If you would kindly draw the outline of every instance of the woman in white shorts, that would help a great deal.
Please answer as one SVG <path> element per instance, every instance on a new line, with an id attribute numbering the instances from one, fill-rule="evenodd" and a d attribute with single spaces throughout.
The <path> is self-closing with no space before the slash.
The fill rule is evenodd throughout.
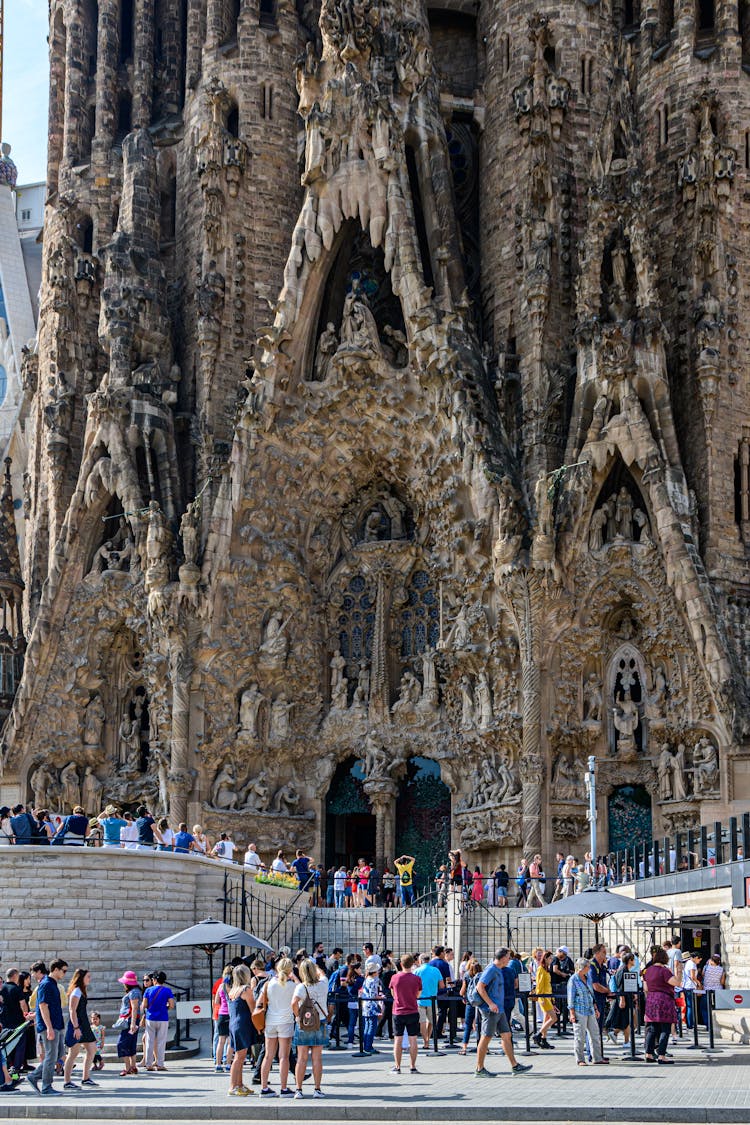
<path id="1" fill-rule="evenodd" d="M 271 1097 L 279 1096 L 269 1087 L 269 1078 L 272 1065 L 278 1049 L 279 1060 L 280 1096 L 294 1098 L 294 1092 L 288 1088 L 289 1056 L 295 1021 L 292 1006 L 296 982 L 290 979 L 293 968 L 292 961 L 284 956 L 275 967 L 277 975 L 268 981 L 259 998 L 258 1006 L 265 1009 L 265 1053 L 261 1069 L 262 1088 L 260 1096 Z"/>

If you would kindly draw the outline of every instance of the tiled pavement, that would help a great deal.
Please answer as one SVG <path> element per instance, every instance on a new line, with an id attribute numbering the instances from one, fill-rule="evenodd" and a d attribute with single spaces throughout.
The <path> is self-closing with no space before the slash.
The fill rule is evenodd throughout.
<path id="1" fill-rule="evenodd" d="M 439 1056 L 420 1056 L 418 1074 L 390 1075 L 391 1057 L 387 1052 L 368 1058 L 354 1058 L 347 1052 L 324 1052 L 324 1100 L 313 1100 L 308 1080 L 303 1101 L 260 1098 L 257 1093 L 244 1099 L 227 1098 L 227 1076 L 215 1074 L 207 1059 L 171 1064 L 168 1074 L 141 1074 L 129 1079 L 120 1078 L 114 1065 L 95 1077 L 102 1089 L 44 1100 L 25 1085 L 23 1092 L 0 1097 L 0 1118 L 131 1120 L 141 1121 L 270 1119 L 287 1121 L 417 1120 L 425 1125 L 429 1122 L 486 1120 L 625 1121 L 673 1123 L 750 1121 L 750 1048 L 719 1043 L 713 1053 L 674 1047 L 675 1065 L 670 1067 L 624 1062 L 621 1051 L 610 1051 L 611 1066 L 577 1069 L 569 1044 L 561 1043 L 554 1052 L 535 1052 L 530 1060 L 535 1067 L 527 1076 L 511 1077 L 505 1058 L 492 1053 L 487 1064 L 498 1075 L 492 1079 L 473 1079 L 473 1060 L 451 1051 Z M 273 1085 L 278 1090 L 278 1077 L 274 1070 Z"/>

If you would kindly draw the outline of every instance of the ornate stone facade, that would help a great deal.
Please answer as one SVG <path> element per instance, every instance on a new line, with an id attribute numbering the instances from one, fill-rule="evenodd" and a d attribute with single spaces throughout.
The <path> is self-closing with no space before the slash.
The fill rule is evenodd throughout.
<path id="1" fill-rule="evenodd" d="M 710 35 L 687 3 L 648 8 L 564 0 L 552 11 L 523 4 L 426 6 L 419 0 L 244 0 L 149 6 L 122 0 L 52 0 L 49 193 L 37 380 L 29 381 L 24 421 L 30 511 L 24 577 L 25 674 L 2 742 L 4 781 L 48 801 L 148 798 L 172 815 L 260 841 L 326 852 L 326 796 L 338 766 L 353 759 L 375 820 L 374 848 L 381 863 L 397 846 L 396 801 L 414 757 L 434 761 L 451 793 L 453 840 L 483 859 L 580 843 L 587 830 L 581 775 L 587 754 L 600 758 L 600 841 L 614 843 L 612 811 L 628 789 L 646 795 L 654 833 L 745 808 L 750 797 L 749 651 L 750 413 L 738 301 L 746 260 L 748 135 L 737 132 L 749 109 L 736 7 L 718 0 Z"/>

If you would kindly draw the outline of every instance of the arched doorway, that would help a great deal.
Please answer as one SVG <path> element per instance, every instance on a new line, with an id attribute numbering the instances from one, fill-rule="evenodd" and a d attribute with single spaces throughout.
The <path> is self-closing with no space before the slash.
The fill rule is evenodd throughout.
<path id="1" fill-rule="evenodd" d="M 449 789 L 441 779 L 439 763 L 423 757 L 414 757 L 408 760 L 406 775 L 400 786 L 396 807 L 396 855 L 409 854 L 416 858 L 414 872 L 417 889 L 425 887 L 433 878 L 441 863 L 445 863 L 450 845 L 451 802 Z M 388 856 L 389 863 L 396 857 Z"/>
<path id="2" fill-rule="evenodd" d="M 653 839 L 651 796 L 643 785 L 622 785 L 613 789 L 608 798 L 608 832 L 610 852 L 632 848 L 638 844 L 651 843 Z"/>
<path id="3" fill-rule="evenodd" d="M 363 857 L 371 861 L 375 855 L 375 843 L 376 819 L 371 811 L 369 802 L 363 788 L 364 776 L 363 763 L 359 760 L 351 757 L 338 765 L 331 782 L 326 799 L 326 866 L 344 864 L 349 868 L 355 864 L 358 858 Z"/>

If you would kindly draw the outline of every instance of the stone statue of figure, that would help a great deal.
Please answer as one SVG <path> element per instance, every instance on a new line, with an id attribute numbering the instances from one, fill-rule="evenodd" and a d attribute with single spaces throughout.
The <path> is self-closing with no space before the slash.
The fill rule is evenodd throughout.
<path id="1" fill-rule="evenodd" d="M 232 810 L 237 808 L 238 799 L 236 778 L 234 768 L 231 762 L 226 762 L 218 771 L 212 784 L 210 802 L 214 808 L 222 810 Z"/>
<path id="2" fill-rule="evenodd" d="M 167 520 L 157 501 L 153 500 L 148 505 L 148 527 L 146 545 L 147 564 L 149 568 L 161 566 L 167 562 L 171 548 L 172 536 Z"/>
<path id="3" fill-rule="evenodd" d="M 564 800 L 575 800 L 581 798 L 581 781 L 576 762 L 563 752 L 558 757 L 554 765 L 552 777 L 552 789 L 555 799 Z"/>
<path id="4" fill-rule="evenodd" d="M 348 677 L 342 676 L 338 681 L 332 690 L 331 697 L 331 711 L 342 711 L 347 709 L 348 699 Z M 359 687 L 355 690 L 360 691 Z"/>
<path id="5" fill-rule="evenodd" d="M 597 674 L 593 671 L 588 674 L 587 679 L 583 687 L 583 717 L 585 721 L 597 722 L 601 720 L 602 699 L 602 694 Z"/>
<path id="6" fill-rule="evenodd" d="M 80 804 L 81 795 L 80 788 L 80 781 L 75 762 L 70 761 L 61 771 L 60 776 L 61 800 L 63 807 L 72 809 L 74 806 Z"/>
<path id="7" fill-rule="evenodd" d="M 274 739 L 282 739 L 288 737 L 291 733 L 291 724 L 290 722 L 291 712 L 294 706 L 293 702 L 288 701 L 283 691 L 280 696 L 272 702 L 271 706 L 270 721 L 270 737 Z"/>
<path id="8" fill-rule="evenodd" d="M 53 779 L 50 773 L 42 763 L 30 777 L 29 782 L 33 793 L 34 807 L 38 809 L 48 807 L 48 793 Z"/>
<path id="9" fill-rule="evenodd" d="M 259 733 L 258 729 L 259 713 L 265 697 L 260 693 L 257 682 L 253 682 L 241 696 L 239 716 L 240 732 L 252 739 L 258 738 Z"/>
<path id="10" fill-rule="evenodd" d="M 278 813 L 282 813 L 286 812 L 287 815 L 296 815 L 300 800 L 300 795 L 293 783 L 289 782 L 283 785 L 277 790 L 272 799 L 270 806 L 270 811 Z"/>
<path id="11" fill-rule="evenodd" d="M 399 697 L 390 710 L 393 714 L 397 714 L 413 710 L 419 700 L 420 694 L 420 686 L 414 675 L 410 671 L 405 671 L 402 677 L 399 690 Z"/>
<path id="12" fill-rule="evenodd" d="M 494 718 L 490 685 L 486 672 L 483 669 L 479 674 L 475 694 L 475 705 L 480 729 L 485 730 L 491 726 Z"/>
<path id="13" fill-rule="evenodd" d="M 600 550 L 603 545 L 605 529 L 607 522 L 607 512 L 603 506 L 594 512 L 591 518 L 589 534 L 589 546 L 590 550 L 595 551 Z"/>
<path id="14" fill-rule="evenodd" d="M 435 649 L 427 646 L 421 655 L 423 680 L 420 706 L 426 709 L 435 709 L 438 704 L 438 688 L 435 664 Z"/>
<path id="15" fill-rule="evenodd" d="M 261 656 L 265 663 L 277 667 L 283 666 L 286 660 L 289 642 L 285 632 L 289 617 L 285 622 L 281 610 L 274 610 L 265 627 L 263 640 L 260 646 Z"/>
<path id="16" fill-rule="evenodd" d="M 91 766 L 85 768 L 82 790 L 82 804 L 88 815 L 95 815 L 101 810 L 101 795 L 103 788 L 103 783 L 99 780 Z"/>
<path id="17" fill-rule="evenodd" d="M 672 778 L 672 768 L 673 760 L 671 750 L 668 743 L 663 743 L 660 748 L 660 751 L 657 763 L 657 772 L 659 792 L 659 798 L 662 802 L 673 798 Z"/>
<path id="18" fill-rule="evenodd" d="M 365 742 L 363 763 L 366 781 L 384 780 L 388 777 L 388 756 L 386 750 L 380 743 L 374 731 L 370 731 L 367 736 Z"/>
<path id="19" fill-rule="evenodd" d="M 623 486 L 620 490 L 617 497 L 615 511 L 615 518 L 617 530 L 617 535 L 630 542 L 633 538 L 633 501 L 627 489 Z"/>
<path id="20" fill-rule="evenodd" d="M 632 699 L 629 690 L 624 692 L 624 698 L 615 704 L 613 711 L 613 719 L 614 725 L 620 736 L 618 743 L 618 749 L 627 750 L 635 750 L 635 734 L 640 722 L 640 718 L 637 705 Z"/>
<path id="21" fill-rule="evenodd" d="M 338 337 L 334 324 L 330 321 L 321 334 L 317 344 L 314 375 L 315 381 L 323 382 L 327 377 L 331 360 L 339 345 Z"/>
<path id="22" fill-rule="evenodd" d="M 537 520 L 536 531 L 538 537 L 551 538 L 553 528 L 552 505 L 549 494 L 549 486 L 547 474 L 542 470 L 539 474 L 535 486 L 535 503 Z"/>
<path id="23" fill-rule="evenodd" d="M 462 603 L 459 609 L 452 628 L 452 644 L 454 649 L 462 649 L 468 647 L 471 643 L 471 634 L 465 607 Z"/>
<path id="24" fill-rule="evenodd" d="M 362 660 L 359 667 L 357 681 L 358 689 L 362 689 L 362 697 L 365 701 L 369 698 L 370 690 L 370 670 L 365 660 Z"/>
<path id="25" fill-rule="evenodd" d="M 723 326 L 724 322 L 719 301 L 713 294 L 710 281 L 703 282 L 702 294 L 696 302 L 694 314 L 696 341 L 700 351 L 718 351 L 720 339 L 720 331 Z"/>
<path id="26" fill-rule="evenodd" d="M 336 650 L 330 662 L 331 680 L 331 693 L 333 697 L 344 676 L 344 672 L 346 668 L 346 662 L 341 653 L 340 648 Z"/>
<path id="27" fill-rule="evenodd" d="M 199 546 L 199 534 L 201 510 L 201 499 L 196 499 L 188 504 L 187 508 L 181 519 L 180 528 L 183 546 L 183 551 L 186 565 L 196 566 Z"/>
<path id="28" fill-rule="evenodd" d="M 102 732 L 105 720 L 105 710 L 100 696 L 96 694 L 90 700 L 85 709 L 83 729 L 83 742 L 85 746 L 97 748 L 101 747 L 102 739 Z"/>
<path id="29" fill-rule="evenodd" d="M 269 804 L 269 790 L 266 779 L 266 773 L 264 769 L 257 777 L 249 780 L 242 791 L 239 806 L 257 812 L 266 812 Z"/>
<path id="30" fill-rule="evenodd" d="M 510 764 L 510 760 L 506 752 L 501 752 L 496 765 L 497 780 L 495 784 L 494 794 L 496 801 L 501 802 L 513 796 L 518 792 L 519 786 L 518 779 Z"/>
<path id="31" fill-rule="evenodd" d="M 169 813 L 169 795 L 168 778 L 171 761 L 169 752 L 163 749 L 157 739 L 149 742 L 149 754 L 154 756 L 156 764 L 159 792 L 160 812 L 166 817 Z"/>
<path id="32" fill-rule="evenodd" d="M 141 739 L 140 716 L 131 719 L 126 711 L 121 722 L 118 733 L 122 746 L 120 756 L 121 764 L 130 770 L 140 770 L 140 759 Z"/>
<path id="33" fill-rule="evenodd" d="M 694 772 L 693 776 L 694 786 L 694 791 L 697 796 L 718 791 L 720 779 L 717 750 L 709 738 L 701 738 L 694 749 L 693 762 Z"/>
<path id="34" fill-rule="evenodd" d="M 369 354 L 380 354 L 381 349 L 377 325 L 364 292 L 360 286 L 359 280 L 355 279 L 345 299 L 341 327 L 341 349 L 355 350 Z"/>
<path id="35" fill-rule="evenodd" d="M 461 717 L 461 727 L 464 729 L 470 728 L 474 726 L 474 695 L 471 681 L 467 675 L 463 675 L 459 683 L 462 710 Z"/>
<path id="36" fill-rule="evenodd" d="M 686 771 L 685 770 L 685 753 L 686 749 L 684 743 L 680 743 L 674 756 L 672 768 L 672 779 L 673 799 L 679 801 L 687 799 Z"/>

